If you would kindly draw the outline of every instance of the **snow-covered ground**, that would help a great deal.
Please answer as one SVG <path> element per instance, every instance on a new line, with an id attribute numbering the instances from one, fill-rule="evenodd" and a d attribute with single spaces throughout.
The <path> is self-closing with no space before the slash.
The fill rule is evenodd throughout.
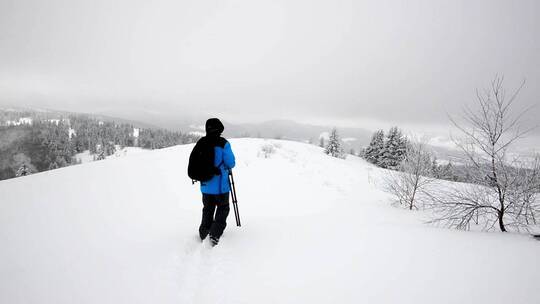
<path id="1" fill-rule="evenodd" d="M 243 228 L 235 227 L 232 211 L 229 220 L 229 225 L 219 245 L 214 248 L 198 241 L 197 230 L 201 212 L 200 193 L 186 175 L 187 160 L 193 144 L 69 167 L 0 182 L 0 303 L 161 303 L 540 303 L 540 242 L 522 235 L 495 233 L 465 232 L 435 228 L 422 223 L 422 214 L 392 207 L 387 196 L 374 184 L 384 172 L 353 156 L 344 160 L 328 157 L 316 146 L 286 141 L 253 139 L 234 139 L 230 141 L 238 159 L 235 177 Z M 267 144 L 275 145 L 274 153 L 265 158 L 260 149 Z"/>
<path id="2" fill-rule="evenodd" d="M 120 145 L 115 148 L 117 149 L 115 153 L 107 157 L 107 159 L 122 157 L 130 156 L 148 152 L 152 150 L 149 150 L 137 147 L 128 147 L 120 148 Z M 80 153 L 77 153 L 74 157 L 82 164 L 95 161 L 94 160 L 95 155 L 91 154 L 89 150 L 85 151 Z"/>
<path id="3" fill-rule="evenodd" d="M 145 149 L 138 147 L 127 147 L 121 148 L 120 146 L 116 146 L 116 152 L 112 155 L 111 155 L 106 158 L 114 158 L 130 156 L 139 154 L 144 153 L 150 152 L 152 150 Z"/>
<path id="4" fill-rule="evenodd" d="M 89 150 L 85 150 L 85 151 L 75 154 L 74 158 L 79 162 L 82 164 L 83 164 L 94 161 L 94 155 L 90 153 L 90 151 Z"/>

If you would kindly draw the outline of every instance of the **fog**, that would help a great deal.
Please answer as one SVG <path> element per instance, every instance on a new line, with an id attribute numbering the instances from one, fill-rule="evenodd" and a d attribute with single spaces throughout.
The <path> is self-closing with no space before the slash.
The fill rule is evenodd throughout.
<path id="1" fill-rule="evenodd" d="M 538 104 L 540 93 L 540 2 L 533 1 L 225 1 L 48 1 L 0 0 L 0 104 L 41 107 L 73 111 L 124 113 L 136 111 L 167 115 L 214 115 L 236 122 L 250 122 L 275 119 L 293 119 L 298 121 L 348 126 L 373 127 L 391 125 L 416 126 L 420 129 L 444 129 L 448 124 L 447 114 L 458 114 L 464 104 L 474 102 L 476 88 L 485 88 L 496 75 L 504 75 L 509 90 L 527 80 L 515 106 L 522 108 Z M 540 110 L 537 106 L 529 112 L 530 123 L 540 115 Z"/>

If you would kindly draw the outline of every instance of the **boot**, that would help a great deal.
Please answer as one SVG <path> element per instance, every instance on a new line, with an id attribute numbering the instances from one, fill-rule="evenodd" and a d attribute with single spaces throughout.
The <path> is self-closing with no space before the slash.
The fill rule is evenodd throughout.
<path id="1" fill-rule="evenodd" d="M 219 242 L 219 238 L 212 236 L 210 236 L 210 240 L 212 247 L 216 246 Z"/>

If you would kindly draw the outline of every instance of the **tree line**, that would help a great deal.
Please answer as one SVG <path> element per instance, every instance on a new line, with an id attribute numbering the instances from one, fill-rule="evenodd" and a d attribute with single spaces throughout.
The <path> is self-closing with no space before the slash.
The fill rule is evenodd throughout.
<path id="1" fill-rule="evenodd" d="M 5 179 L 77 164 L 76 154 L 81 152 L 88 151 L 93 155 L 95 160 L 103 159 L 115 153 L 117 148 L 130 147 L 140 147 L 146 149 L 158 149 L 180 144 L 191 143 L 197 140 L 198 136 L 168 130 L 153 128 L 135 128 L 132 124 L 101 120 L 84 115 L 69 115 L 56 120 L 44 119 L 35 116 L 31 124 L 9 125 L 0 126 L 0 179 Z"/>
<path id="2" fill-rule="evenodd" d="M 414 142 L 407 138 L 398 127 L 393 127 L 385 134 L 384 130 L 379 130 L 375 131 L 368 146 L 359 155 L 376 166 L 383 168 L 400 171 L 402 170 L 402 162 L 406 159 L 408 152 L 415 149 L 414 144 L 418 145 L 418 142 Z M 424 155 L 422 160 L 425 164 L 426 170 L 424 174 L 430 177 L 444 180 L 469 183 L 475 180 L 472 175 L 475 173 L 462 164 L 457 164 L 451 161 L 439 161 L 436 155 L 424 144 L 423 151 Z"/>

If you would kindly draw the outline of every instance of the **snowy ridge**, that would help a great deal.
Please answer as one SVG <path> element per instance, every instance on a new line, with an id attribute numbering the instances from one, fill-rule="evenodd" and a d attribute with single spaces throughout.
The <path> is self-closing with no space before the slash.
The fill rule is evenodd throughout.
<path id="1" fill-rule="evenodd" d="M 219 245 L 214 248 L 196 238 L 201 209 L 199 189 L 186 176 L 187 160 L 193 145 L 185 145 L 65 168 L 0 182 L 0 303 L 331 303 L 538 303 L 537 284 L 540 280 L 540 243 L 524 236 L 496 233 L 463 232 L 436 228 L 422 224 L 422 213 L 411 212 L 390 206 L 387 195 L 378 189 L 376 182 L 385 172 L 351 155 L 345 160 L 328 157 L 319 147 L 295 142 L 254 139 L 231 139 L 231 145 L 237 157 L 235 176 L 243 228 L 234 227 L 234 214 L 230 214 L 226 231 Z M 275 147 L 270 154 L 260 153 L 268 144 Z"/>

